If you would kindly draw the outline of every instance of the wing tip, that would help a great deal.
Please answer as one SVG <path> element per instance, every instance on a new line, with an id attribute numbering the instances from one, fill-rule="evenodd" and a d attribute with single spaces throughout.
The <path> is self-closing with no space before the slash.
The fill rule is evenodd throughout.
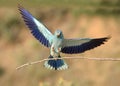
<path id="1" fill-rule="evenodd" d="M 29 11 L 28 11 L 20 4 L 18 4 L 18 9 L 21 15 L 24 16 L 24 12 L 26 12 L 30 14 Z"/>
<path id="2" fill-rule="evenodd" d="M 108 36 L 106 37 L 94 39 L 96 40 L 95 42 L 93 38 L 93 42 L 94 42 L 98 43 L 96 47 L 102 45 L 103 43 L 104 45 L 106 41 L 107 42 L 111 37 L 112 36 Z"/>
<path id="3" fill-rule="evenodd" d="M 22 9 L 24 9 L 22 5 L 20 4 L 18 4 L 18 9 L 21 13 Z"/>
<path id="4" fill-rule="evenodd" d="M 25 23 L 27 24 L 28 20 L 34 19 L 33 18 L 33 17 L 31 13 L 25 9 L 22 5 L 18 4 L 18 8 L 19 12 L 21 15 Z"/>
<path id="5" fill-rule="evenodd" d="M 113 37 L 110 35 L 105 38 L 108 40 L 112 38 Z"/>
<path id="6" fill-rule="evenodd" d="M 25 9 L 21 4 L 18 4 L 18 8 L 20 15 L 21 13 L 22 18 L 24 18 L 24 14 L 23 13 Z"/>
<path id="7" fill-rule="evenodd" d="M 110 35 L 108 36 L 100 39 L 103 39 L 103 45 L 105 41 L 106 43 L 110 38 L 111 40 L 111 36 Z"/>

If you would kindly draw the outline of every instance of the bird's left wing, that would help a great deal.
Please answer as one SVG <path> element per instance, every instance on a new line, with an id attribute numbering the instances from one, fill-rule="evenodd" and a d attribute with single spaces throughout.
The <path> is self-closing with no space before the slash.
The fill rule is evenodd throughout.
<path id="1" fill-rule="evenodd" d="M 36 19 L 25 9 L 19 5 L 18 7 L 21 14 L 26 24 L 31 31 L 31 32 L 35 38 L 41 42 L 41 43 L 47 47 L 50 47 L 53 35 L 43 24 Z"/>
<path id="2" fill-rule="evenodd" d="M 92 39 L 88 38 L 76 39 L 64 39 L 63 42 L 61 50 L 62 53 L 72 54 L 81 53 L 87 50 L 89 50 L 101 45 L 102 43 L 103 45 L 105 41 L 108 41 L 106 40 L 110 38 L 108 37 L 103 37 L 105 38 L 100 38 Z"/>

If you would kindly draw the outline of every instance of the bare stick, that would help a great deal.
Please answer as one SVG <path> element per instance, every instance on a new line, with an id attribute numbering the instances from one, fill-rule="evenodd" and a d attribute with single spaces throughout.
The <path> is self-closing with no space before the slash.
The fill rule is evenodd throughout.
<path id="1" fill-rule="evenodd" d="M 96 58 L 82 57 L 61 57 L 63 58 L 56 58 L 58 59 L 81 59 L 88 60 L 92 60 L 105 61 L 120 61 L 120 58 Z M 26 67 L 30 65 L 37 64 L 48 60 L 52 60 L 57 59 L 55 58 L 50 58 L 46 59 L 43 59 L 38 61 L 30 62 L 29 62 L 17 67 L 16 69 L 18 70 L 24 67 Z"/>

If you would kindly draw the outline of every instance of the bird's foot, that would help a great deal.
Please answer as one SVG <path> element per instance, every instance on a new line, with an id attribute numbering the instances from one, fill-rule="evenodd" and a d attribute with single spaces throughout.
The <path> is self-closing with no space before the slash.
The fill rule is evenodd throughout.
<path id="1" fill-rule="evenodd" d="M 61 48 L 58 48 L 58 52 L 62 51 L 61 50 Z"/>

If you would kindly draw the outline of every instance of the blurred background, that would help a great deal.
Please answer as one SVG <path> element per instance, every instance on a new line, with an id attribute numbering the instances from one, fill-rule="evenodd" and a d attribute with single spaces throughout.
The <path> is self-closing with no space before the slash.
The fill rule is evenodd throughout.
<path id="1" fill-rule="evenodd" d="M 120 0 L 53 0 L 55 1 L 49 0 L 0 0 L 0 86 L 120 86 L 120 62 L 114 61 L 95 61 L 78 59 L 66 60 L 68 65 L 69 65 L 69 69 L 60 71 L 49 70 L 43 67 L 43 63 L 37 64 L 30 66 L 24 68 L 17 71 L 15 68 L 27 62 L 36 61 L 44 58 L 48 58 L 49 54 L 49 49 L 48 49 L 42 45 L 35 39 L 27 28 L 22 19 L 17 7 L 19 3 L 25 8 L 39 20 L 43 22 L 49 29 L 53 33 L 57 28 L 62 30 L 66 38 L 76 38 L 85 37 L 83 38 L 89 37 L 94 38 L 108 36 L 110 35 L 112 38 L 107 42 L 103 45 L 97 48 L 90 51 L 86 51 L 85 53 L 74 55 L 68 55 L 62 54 L 62 56 L 73 56 L 73 57 L 77 56 L 86 57 L 109 58 L 120 58 L 120 27 Z"/>

